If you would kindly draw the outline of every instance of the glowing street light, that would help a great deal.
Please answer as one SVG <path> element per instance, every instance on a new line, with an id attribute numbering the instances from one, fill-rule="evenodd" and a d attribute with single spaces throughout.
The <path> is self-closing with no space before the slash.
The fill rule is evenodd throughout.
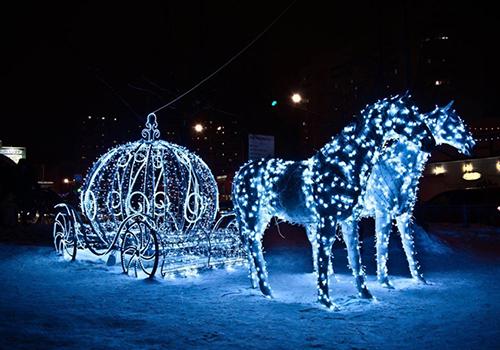
<path id="1" fill-rule="evenodd" d="M 201 133 L 202 132 L 204 128 L 202 124 L 198 123 L 194 125 L 194 129 L 197 133 Z"/>
<path id="2" fill-rule="evenodd" d="M 292 101 L 295 103 L 300 103 L 302 101 L 302 97 L 301 96 L 299 93 L 294 93 L 291 97 Z"/>
<path id="3" fill-rule="evenodd" d="M 63 181 L 64 184 L 69 184 L 70 182 L 71 181 L 67 178 L 64 178 Z"/>

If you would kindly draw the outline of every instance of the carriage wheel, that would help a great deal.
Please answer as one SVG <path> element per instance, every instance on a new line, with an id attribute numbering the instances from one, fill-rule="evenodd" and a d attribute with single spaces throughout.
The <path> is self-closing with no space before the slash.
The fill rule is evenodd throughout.
<path id="1" fill-rule="evenodd" d="M 157 270 L 159 258 L 159 246 L 156 233 L 152 228 L 149 223 L 142 218 L 139 219 L 126 226 L 123 233 L 121 248 L 121 262 L 124 273 L 137 277 L 144 275 L 149 278 L 153 278 Z"/>
<path id="2" fill-rule="evenodd" d="M 56 216 L 54 221 L 53 232 L 54 244 L 56 252 L 63 256 L 66 260 L 74 261 L 76 257 L 77 250 L 77 246 L 76 237 L 72 216 L 68 208 L 64 206 L 64 209 L 59 211 Z"/>

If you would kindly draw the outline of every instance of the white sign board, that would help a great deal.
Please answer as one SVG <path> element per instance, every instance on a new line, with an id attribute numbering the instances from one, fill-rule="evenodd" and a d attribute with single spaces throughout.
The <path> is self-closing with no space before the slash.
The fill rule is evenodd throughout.
<path id="1" fill-rule="evenodd" d="M 249 160 L 258 160 L 262 158 L 269 157 L 274 157 L 274 136 L 266 135 L 249 134 L 249 143 L 248 152 Z"/>
<path id="2" fill-rule="evenodd" d="M 0 154 L 2 154 L 14 161 L 16 163 L 18 163 L 20 159 L 26 159 L 26 148 L 24 147 L 0 147 Z"/>

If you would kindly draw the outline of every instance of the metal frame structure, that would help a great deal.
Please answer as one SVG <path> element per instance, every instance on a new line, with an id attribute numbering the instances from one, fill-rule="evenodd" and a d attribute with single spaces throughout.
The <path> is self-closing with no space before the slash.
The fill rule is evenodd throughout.
<path id="1" fill-rule="evenodd" d="M 116 264 L 116 256 L 119 252 L 122 270 L 129 275 L 153 277 L 159 269 L 162 276 L 206 268 L 244 262 L 245 255 L 235 215 L 231 212 L 219 212 L 217 184 L 209 168 L 200 158 L 183 147 L 160 140 L 155 114 L 149 114 L 141 140 L 112 148 L 93 165 L 81 189 L 80 211 L 67 204 L 57 204 L 53 231 L 54 245 L 57 252 L 69 260 L 75 260 L 78 251 L 86 249 L 96 256 L 108 256 L 108 265 Z"/>

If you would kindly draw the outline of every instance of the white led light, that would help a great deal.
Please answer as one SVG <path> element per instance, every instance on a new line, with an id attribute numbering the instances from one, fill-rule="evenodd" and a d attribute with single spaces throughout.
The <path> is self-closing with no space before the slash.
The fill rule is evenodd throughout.
<path id="1" fill-rule="evenodd" d="M 58 251 L 71 244 L 87 248 L 97 255 L 110 254 L 114 256 L 115 251 L 120 250 L 123 268 L 127 272 L 141 270 L 153 276 L 161 256 L 162 260 L 161 270 L 163 275 L 178 271 L 187 273 L 200 267 L 241 261 L 244 255 L 236 224 L 223 215 L 224 225 L 219 221 L 213 225 L 218 209 L 218 191 L 216 182 L 210 170 L 203 160 L 185 148 L 159 139 L 160 134 L 155 114 L 149 114 L 146 126 L 142 131 L 142 139 L 112 148 L 95 162 L 88 174 L 81 189 L 81 210 L 88 223 L 80 221 L 74 210 L 64 204 L 54 227 L 54 242 Z M 76 249 L 71 255 L 76 256 Z"/>
<path id="2" fill-rule="evenodd" d="M 271 296 L 266 267 L 263 257 L 261 239 L 268 222 L 273 216 L 305 226 L 313 248 L 314 263 L 318 274 L 318 301 L 330 309 L 334 307 L 328 295 L 328 276 L 331 247 L 335 239 L 336 225 L 341 224 L 343 237 L 347 245 L 349 262 L 359 294 L 367 298 L 371 297 L 364 280 L 364 272 L 359 253 L 357 222 L 364 209 L 365 202 L 370 202 L 365 194 L 370 183 L 370 176 L 375 164 L 391 163 L 401 183 L 399 191 L 407 194 L 409 202 L 414 203 L 419 176 L 428 157 L 431 146 L 436 143 L 448 143 L 465 152 L 469 152 L 474 142 L 463 126 L 461 120 L 450 110 L 451 104 L 426 115 L 419 113 L 417 107 L 408 105 L 408 95 L 382 100 L 364 109 L 358 118 L 312 157 L 304 161 L 298 162 L 270 159 L 249 162 L 238 171 L 233 181 L 233 201 L 246 245 L 249 252 L 250 274 L 253 286 L 259 286 L 264 295 Z M 383 146 L 391 137 L 398 140 L 395 147 L 385 151 Z M 381 191 L 384 197 L 388 197 L 390 190 L 376 185 L 376 190 Z M 406 214 L 405 220 L 400 222 L 403 228 L 408 227 L 410 215 Z M 382 204 L 372 201 L 373 209 L 383 209 Z M 416 170 L 408 174 L 404 165 Z M 412 237 L 407 229 L 405 237 Z M 382 252 L 383 261 L 387 256 Z"/>

